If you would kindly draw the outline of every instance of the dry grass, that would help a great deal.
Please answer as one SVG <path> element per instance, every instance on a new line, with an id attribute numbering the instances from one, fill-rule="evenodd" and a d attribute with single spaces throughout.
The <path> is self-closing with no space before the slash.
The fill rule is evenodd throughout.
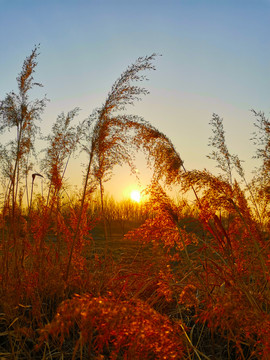
<path id="1" fill-rule="evenodd" d="M 18 82 L 18 94 L 10 93 L 0 104 L 1 130 L 16 128 L 18 137 L 1 149 L 1 167 L 5 188 L 0 217 L 0 359 L 109 359 L 113 360 L 160 359 L 231 359 L 268 360 L 270 351 L 270 266 L 269 237 L 270 223 L 269 192 L 270 124 L 264 114 L 255 112 L 257 132 L 258 157 L 263 163 L 250 185 L 246 180 L 241 163 L 236 155 L 231 155 L 226 145 L 222 119 L 214 113 L 211 123 L 213 134 L 209 141 L 214 150 L 209 156 L 217 162 L 222 174 L 217 176 L 205 171 L 186 171 L 179 155 L 170 140 L 151 125 L 139 117 L 120 113 L 128 105 L 140 99 L 148 91 L 135 84 L 145 79 L 141 71 L 154 69 L 152 62 L 156 55 L 140 58 L 122 74 L 113 86 L 104 104 L 78 127 L 72 125 L 78 110 L 59 115 L 47 140 L 46 160 L 42 162 L 42 169 L 48 173 L 48 181 L 44 186 L 44 194 L 33 194 L 34 182 L 38 173 L 33 173 L 30 196 L 26 179 L 32 168 L 30 158 L 34 150 L 35 124 L 46 103 L 44 99 L 31 102 L 28 93 L 34 85 L 33 75 L 36 65 L 37 47 L 24 63 Z M 133 153 L 139 149 L 143 150 L 153 171 L 153 180 L 148 190 L 149 200 L 140 213 L 134 205 L 125 206 L 106 201 L 104 194 L 104 182 L 112 176 L 114 164 L 127 162 L 134 172 Z M 82 190 L 77 195 L 68 193 L 64 176 L 71 156 L 78 147 L 87 152 L 88 161 Z M 187 199 L 177 203 L 165 192 L 170 185 L 176 186 L 180 193 L 193 192 L 195 199 L 193 206 L 189 206 Z M 28 206 L 23 206 L 24 191 Z M 99 198 L 94 195 L 98 188 Z"/>

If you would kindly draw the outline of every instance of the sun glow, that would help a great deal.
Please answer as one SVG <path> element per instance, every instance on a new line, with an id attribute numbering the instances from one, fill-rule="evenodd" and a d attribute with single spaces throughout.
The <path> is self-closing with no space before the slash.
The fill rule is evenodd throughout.
<path id="1" fill-rule="evenodd" d="M 135 202 L 139 203 L 141 200 L 141 196 L 140 191 L 136 190 L 132 190 L 130 194 L 131 201 L 132 200 Z"/>

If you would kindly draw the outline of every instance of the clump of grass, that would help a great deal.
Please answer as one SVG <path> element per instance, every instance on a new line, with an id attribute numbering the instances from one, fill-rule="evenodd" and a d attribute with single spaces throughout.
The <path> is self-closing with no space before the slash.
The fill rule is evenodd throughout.
<path id="1" fill-rule="evenodd" d="M 167 358 L 174 359 L 181 358 L 184 353 L 184 346 L 182 341 L 178 334 L 181 325 L 179 324 L 173 326 L 166 316 L 161 315 L 155 311 L 148 305 L 138 300 L 121 301 L 108 297 L 93 297 L 90 295 L 85 294 L 82 296 L 76 295 L 70 300 L 63 302 L 57 310 L 57 314 L 53 321 L 42 330 L 40 341 L 40 347 L 51 335 L 61 345 L 67 337 L 71 334 L 72 329 L 76 324 L 80 335 L 76 342 L 74 349 L 73 358 L 75 358 L 77 352 L 82 351 L 82 348 L 87 345 L 88 353 L 93 353 L 97 355 L 109 356 L 110 359 L 116 359 L 119 355 L 123 358 L 128 359 L 148 359 L 151 357 L 158 359 L 163 359 Z"/>
<path id="2" fill-rule="evenodd" d="M 155 185 L 151 188 L 152 195 L 150 203 L 157 214 L 154 219 L 149 220 L 139 228 L 128 234 L 129 238 L 138 239 L 144 242 L 151 242 L 163 250 L 172 269 L 166 276 L 162 276 L 161 288 L 165 297 L 174 298 L 178 304 L 181 317 L 183 309 L 192 308 L 194 321 L 208 326 L 214 334 L 223 337 L 228 343 L 227 358 L 233 352 L 241 359 L 266 357 L 269 351 L 270 328 L 269 299 L 269 236 L 266 230 L 269 220 L 265 213 L 260 214 L 260 196 L 264 202 L 263 187 L 257 187 L 242 189 L 233 175 L 233 170 L 244 179 L 244 172 L 237 156 L 230 154 L 226 144 L 222 120 L 215 113 L 211 122 L 214 135 L 210 142 L 215 149 L 210 156 L 218 162 L 218 167 L 223 171 L 224 175 L 216 176 L 206 171 L 185 171 L 181 175 L 180 184 L 183 191 L 192 190 L 196 196 L 198 218 L 204 229 L 203 234 L 187 232 L 181 225 L 181 208 L 174 205 L 162 188 Z M 259 156 L 264 156 L 264 162 L 267 163 L 267 151 L 261 151 Z M 194 339 L 196 347 L 201 346 L 198 339 Z M 213 353 L 220 351 L 213 346 Z M 265 164 L 261 170 L 265 172 Z"/>

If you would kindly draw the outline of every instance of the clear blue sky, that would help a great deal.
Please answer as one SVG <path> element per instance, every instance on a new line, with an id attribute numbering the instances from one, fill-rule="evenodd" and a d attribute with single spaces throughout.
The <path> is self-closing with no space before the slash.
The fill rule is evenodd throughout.
<path id="1" fill-rule="evenodd" d="M 125 68 L 140 56 L 148 55 L 155 52 L 163 55 L 156 60 L 157 71 L 147 74 L 150 80 L 146 85 L 151 93 L 131 111 L 143 116 L 170 138 L 181 155 L 188 169 L 199 168 L 215 169 L 214 163 L 206 158 L 210 150 L 207 145 L 211 130 L 208 124 L 213 111 L 223 117 L 230 150 L 245 160 L 248 172 L 251 165 L 250 157 L 254 154 L 254 148 L 249 140 L 253 131 L 251 109 L 261 110 L 268 114 L 270 101 L 270 0 L 81 0 L 0 0 L 0 33 L 1 45 L 0 68 L 0 98 L 4 97 L 5 93 L 16 88 L 16 76 L 20 71 L 23 61 L 36 44 L 40 43 L 39 64 L 36 71 L 36 80 L 42 82 L 45 87 L 37 95 L 46 93 L 50 101 L 44 114 L 41 126 L 43 132 L 47 134 L 60 111 L 66 112 L 77 106 L 82 109 L 80 119 L 84 118 L 103 102 L 112 84 Z M 119 180 L 113 186 L 119 185 Z"/>

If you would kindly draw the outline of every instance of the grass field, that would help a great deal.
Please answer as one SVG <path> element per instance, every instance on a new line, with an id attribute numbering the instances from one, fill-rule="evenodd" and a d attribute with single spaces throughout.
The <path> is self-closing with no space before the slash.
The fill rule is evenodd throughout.
<path id="1" fill-rule="evenodd" d="M 154 69 L 153 62 L 156 55 L 140 58 L 126 70 L 114 84 L 104 104 L 77 126 L 72 125 L 79 109 L 59 115 L 47 139 L 44 159 L 39 161 L 41 173 L 33 171 L 34 141 L 38 130 L 35 122 L 40 116 L 46 104 L 46 99 L 31 101 L 28 93 L 37 83 L 32 82 L 39 48 L 35 48 L 26 60 L 18 77 L 18 93 L 10 92 L 0 104 L 1 131 L 16 130 L 16 137 L 0 148 L 0 164 L 2 187 L 0 218 L 0 359 L 29 360 L 37 359 L 156 360 L 236 359 L 249 360 L 270 360 L 270 196 L 270 123 L 263 113 L 254 112 L 256 129 L 254 140 L 258 144 L 257 156 L 261 164 L 252 180 L 248 183 L 239 157 L 230 153 L 226 144 L 222 119 L 214 113 L 210 123 L 213 133 L 209 144 L 213 150 L 209 157 L 216 161 L 221 174 L 216 176 L 207 171 L 187 171 L 178 153 L 169 139 L 148 122 L 137 116 L 123 113 L 127 106 L 140 99 L 148 91 L 135 84 L 146 79 L 140 72 Z M 135 175 L 134 153 L 143 151 L 153 174 L 147 190 L 147 201 L 139 205 L 132 202 L 118 203 L 106 198 L 103 185 L 113 174 L 114 165 L 127 163 Z M 87 157 L 82 189 L 70 192 L 64 177 L 71 156 L 81 150 Z M 35 193 L 35 182 L 44 178 L 43 194 Z M 169 190 L 174 186 L 182 201 L 174 201 Z"/>

